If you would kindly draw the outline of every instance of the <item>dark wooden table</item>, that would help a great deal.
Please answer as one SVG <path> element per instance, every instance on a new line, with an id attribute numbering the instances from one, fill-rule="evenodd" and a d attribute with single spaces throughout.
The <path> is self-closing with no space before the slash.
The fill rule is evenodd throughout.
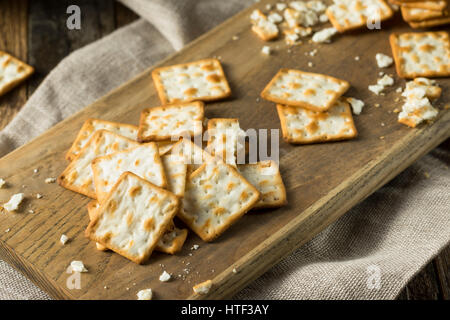
<path id="1" fill-rule="evenodd" d="M 25 0 L 0 0 L 0 49 L 10 53 L 35 67 L 36 72 L 26 84 L 22 85 L 0 98 L 0 130 L 10 122 L 45 77 L 57 64 L 61 60 L 71 52 L 92 42 L 137 19 L 137 15 L 120 4 L 112 0 L 37 0 L 33 1 Z M 450 299 L 450 247 L 449 246 L 416 275 L 400 294 L 398 298 L 403 300 L 438 299 Z M 66 20 L 68 16 L 66 12 L 67 7 L 73 4 L 80 6 L 82 14 L 82 30 L 68 30 L 66 26 Z"/>

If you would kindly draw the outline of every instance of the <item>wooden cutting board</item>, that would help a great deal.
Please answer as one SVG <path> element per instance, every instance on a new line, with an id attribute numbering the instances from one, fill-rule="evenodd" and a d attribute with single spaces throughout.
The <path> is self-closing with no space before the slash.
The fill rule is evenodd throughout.
<path id="1" fill-rule="evenodd" d="M 68 164 L 63 157 L 84 121 L 90 117 L 137 124 L 141 108 L 160 105 L 148 70 L 70 118 L 60 123 L 36 139 L 0 160 L 0 175 L 9 185 L 0 191 L 0 203 L 6 202 L 13 193 L 25 192 L 26 199 L 18 213 L 0 213 L 0 256 L 55 298 L 70 299 L 135 299 L 137 291 L 152 287 L 156 299 L 229 298 L 284 257 L 313 237 L 355 205 L 379 188 L 416 160 L 450 136 L 450 110 L 443 110 L 433 124 L 411 129 L 397 123 L 397 114 L 391 112 L 402 105 L 402 99 L 395 101 L 400 95 L 394 90 L 406 82 L 395 76 L 394 67 L 378 70 L 374 55 L 379 52 L 391 55 L 388 40 L 390 32 L 410 30 L 398 17 L 382 24 L 383 30 L 364 30 L 335 37 L 331 44 L 314 45 L 307 43 L 289 48 L 280 40 L 264 44 L 250 31 L 249 14 L 256 7 L 264 8 L 267 2 L 262 1 L 225 22 L 158 65 L 168 65 L 210 57 L 220 57 L 233 92 L 232 97 L 224 101 L 206 104 L 206 117 L 238 117 L 243 129 L 280 129 L 275 104 L 259 99 L 259 94 L 280 67 L 323 73 L 350 81 L 352 87 L 346 95 L 365 100 L 366 106 L 361 116 L 354 116 L 359 138 L 349 141 L 296 147 L 280 141 L 280 166 L 287 189 L 289 204 L 281 209 L 249 213 L 215 242 L 206 244 L 191 232 L 182 252 L 174 256 L 154 253 L 146 265 L 137 265 L 114 253 L 97 251 L 94 244 L 83 237 L 88 221 L 86 206 L 90 199 L 52 184 L 43 183 L 46 178 L 58 176 Z M 66 270 L 72 260 L 82 260 L 90 272 L 81 274 L 81 289 L 68 289 Z M 376 83 L 380 70 L 394 75 L 397 84 L 386 90 L 386 96 L 377 96 L 367 90 L 368 85 Z M 193 295 L 192 286 L 210 278 L 215 284 L 207 296 L 200 297 Z M 439 83 L 443 89 L 440 106 L 450 101 L 450 79 L 440 79 Z M 164 284 L 157 279 L 164 269 L 173 274 L 174 280 Z M 270 45 L 274 51 L 271 56 L 261 55 L 262 45 Z M 64 246 L 58 241 L 63 233 L 72 239 Z M 319 49 L 315 57 L 305 56 L 315 48 Z M 199 250 L 189 250 L 195 244 L 200 244 Z M 36 193 L 43 194 L 43 199 L 36 199 Z"/>

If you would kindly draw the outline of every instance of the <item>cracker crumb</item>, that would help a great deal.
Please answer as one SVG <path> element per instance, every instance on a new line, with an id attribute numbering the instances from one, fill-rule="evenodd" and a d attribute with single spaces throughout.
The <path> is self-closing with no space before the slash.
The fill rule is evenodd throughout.
<path id="1" fill-rule="evenodd" d="M 271 50 L 269 46 L 263 46 L 261 52 L 266 55 L 270 55 L 271 54 Z"/>
<path id="2" fill-rule="evenodd" d="M 402 87 L 398 87 L 396 90 L 397 93 L 402 93 L 403 90 Z"/>
<path id="3" fill-rule="evenodd" d="M 5 230 L 5 233 L 9 233 L 11 229 L 9 228 Z"/>
<path id="4" fill-rule="evenodd" d="M 235 35 L 232 37 L 232 41 L 233 40 L 235 41 L 239 39 L 239 36 Z"/>
<path id="5" fill-rule="evenodd" d="M 200 246 L 196 244 L 194 244 L 191 248 L 191 250 L 197 250 Z"/>
<path id="6" fill-rule="evenodd" d="M 323 13 L 323 15 L 322 13 L 319 17 L 319 21 L 322 23 L 324 23 L 328 21 L 329 20 L 327 15 Z"/>
<path id="7" fill-rule="evenodd" d="M 311 51 L 310 50 L 309 55 L 313 57 L 317 54 L 318 50 L 316 49 L 315 49 Z"/>
<path id="8" fill-rule="evenodd" d="M 160 275 L 159 280 L 162 282 L 166 282 L 170 280 L 171 279 L 171 275 L 165 271 L 162 271 L 164 272 Z"/>
<path id="9" fill-rule="evenodd" d="M 69 238 L 64 234 L 62 234 L 60 238 L 60 242 L 64 245 L 68 242 Z"/>
<path id="10" fill-rule="evenodd" d="M 108 290 L 108 286 L 104 286 L 105 291 L 107 288 Z"/>
<path id="11" fill-rule="evenodd" d="M 34 210 L 31 209 L 27 211 L 31 214 L 34 214 Z"/>
<path id="12" fill-rule="evenodd" d="M 43 197 L 43 195 L 38 193 L 36 195 L 37 200 L 38 199 L 44 198 Z"/>
<path id="13" fill-rule="evenodd" d="M 279 14 L 275 12 L 268 15 L 268 20 L 271 22 L 276 24 L 281 22 L 283 21 L 283 17 Z"/>
<path id="14" fill-rule="evenodd" d="M 399 113 L 400 111 L 400 109 L 396 108 L 392 111 L 395 113 Z"/>
<path id="15" fill-rule="evenodd" d="M 376 59 L 377 64 L 379 68 L 384 68 L 388 67 L 393 64 L 393 60 L 391 57 L 381 53 L 377 53 L 375 57 Z"/>
<path id="16" fill-rule="evenodd" d="M 32 171 L 35 173 L 38 173 L 39 170 L 36 168 Z"/>
<path id="17" fill-rule="evenodd" d="M 83 273 L 88 271 L 85 267 L 82 261 L 81 261 L 73 260 L 70 265 L 72 269 L 72 271 L 77 272 Z"/>
<path id="18" fill-rule="evenodd" d="M 150 289 L 143 289 L 145 290 L 140 290 L 137 294 L 138 300 L 152 300 L 152 290 Z"/>
<path id="19" fill-rule="evenodd" d="M 354 59 L 356 61 L 360 61 L 360 57 L 359 56 L 355 56 Z"/>
<path id="20" fill-rule="evenodd" d="M 8 211 L 10 212 L 15 211 L 19 208 L 19 206 L 23 200 L 25 196 L 24 193 L 16 193 L 18 194 L 14 194 L 7 203 L 3 204 L 3 208 Z"/>
<path id="21" fill-rule="evenodd" d="M 327 43 L 331 42 L 331 38 L 339 31 L 333 27 L 329 27 L 331 28 L 325 28 L 313 34 L 312 41 L 315 43 Z"/>
<path id="22" fill-rule="evenodd" d="M 369 90 L 377 95 L 379 95 L 380 94 L 383 89 L 384 91 L 384 86 L 382 85 L 378 85 L 379 84 L 375 85 L 369 85 L 368 88 Z"/>
<path id="23" fill-rule="evenodd" d="M 365 105 L 363 101 L 350 97 L 348 99 L 347 97 L 347 102 L 350 103 L 353 113 L 357 115 L 361 114 L 362 110 L 364 106 Z"/>
<path id="24" fill-rule="evenodd" d="M 381 125 L 383 128 L 385 125 L 385 123 L 382 122 Z"/>
<path id="25" fill-rule="evenodd" d="M 276 9 L 279 11 L 284 11 L 282 10 L 286 9 L 287 5 L 283 3 L 277 3 L 276 5 Z"/>
<path id="26" fill-rule="evenodd" d="M 267 4 L 266 6 L 266 10 L 271 10 L 272 9 L 272 5 L 271 4 Z"/>
<path id="27" fill-rule="evenodd" d="M 398 97 L 394 99 L 394 102 L 399 102 L 400 98 L 399 99 Z"/>
<path id="28" fill-rule="evenodd" d="M 378 104 L 377 102 L 374 106 L 377 108 L 381 107 L 380 106 L 379 102 Z"/>
<path id="29" fill-rule="evenodd" d="M 4 187 L 6 185 L 6 181 L 4 179 L 0 178 L 0 189 Z"/>
<path id="30" fill-rule="evenodd" d="M 308 62 L 308 67 L 313 67 L 313 63 L 312 62 Z"/>
<path id="31" fill-rule="evenodd" d="M 232 272 L 234 273 L 238 273 L 237 272 L 236 268 L 233 268 Z"/>
<path id="32" fill-rule="evenodd" d="M 49 184 L 54 183 L 56 182 L 56 178 L 52 177 L 47 178 L 45 179 L 45 183 Z"/>
<path id="33" fill-rule="evenodd" d="M 212 286 L 212 282 L 211 280 L 207 280 L 194 286 L 193 289 L 194 292 L 199 294 L 203 295 L 208 293 Z"/>
<path id="34" fill-rule="evenodd" d="M 384 140 L 386 138 L 384 136 L 380 136 L 379 138 L 380 140 Z"/>
<path id="35" fill-rule="evenodd" d="M 384 75 L 383 77 L 377 80 L 377 84 L 385 87 L 388 86 L 392 86 L 394 83 L 394 79 L 388 75 Z"/>

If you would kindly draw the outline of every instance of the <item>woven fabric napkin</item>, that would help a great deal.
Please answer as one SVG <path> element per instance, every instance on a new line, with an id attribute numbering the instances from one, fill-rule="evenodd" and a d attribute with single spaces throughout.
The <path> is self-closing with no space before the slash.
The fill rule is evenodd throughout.
<path id="1" fill-rule="evenodd" d="M 448 142 L 429 153 L 313 239 L 236 295 L 236 299 L 393 299 L 419 270 L 450 242 L 449 196 L 450 186 L 450 148 Z M 4 155 L 30 140 L 63 119 L 84 107 L 186 44 L 193 39 L 242 9 L 254 1 L 248 0 L 122 0 L 122 2 L 140 15 L 141 19 L 69 55 L 45 79 L 20 112 L 0 134 L 0 156 Z M 0 260 L 0 299 L 49 299 L 47 295 L 6 263 Z"/>

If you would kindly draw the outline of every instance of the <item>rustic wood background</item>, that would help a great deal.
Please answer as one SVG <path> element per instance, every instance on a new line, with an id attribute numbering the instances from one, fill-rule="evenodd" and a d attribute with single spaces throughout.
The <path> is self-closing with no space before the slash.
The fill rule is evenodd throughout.
<path id="1" fill-rule="evenodd" d="M 0 49 L 10 53 L 35 67 L 36 72 L 26 84 L 22 85 L 0 98 L 0 130 L 8 124 L 20 110 L 23 105 L 45 77 L 59 61 L 73 51 L 108 34 L 116 29 L 129 23 L 138 18 L 135 14 L 114 0 L 37 0 L 33 1 L 25 0 L 0 0 Z M 440 299 L 450 300 L 450 247 L 448 247 L 432 261 L 407 285 L 398 298 L 403 300 Z M 64 27 L 67 16 L 66 9 L 71 4 L 80 5 L 82 13 L 82 30 L 69 30 Z"/>

